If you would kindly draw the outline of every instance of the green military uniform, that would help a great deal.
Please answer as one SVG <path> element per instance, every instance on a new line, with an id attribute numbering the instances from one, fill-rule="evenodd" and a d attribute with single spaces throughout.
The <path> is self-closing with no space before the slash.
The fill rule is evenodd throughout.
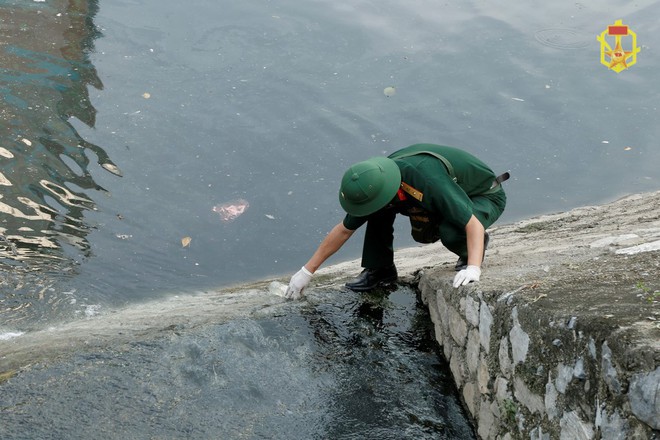
<path id="1" fill-rule="evenodd" d="M 455 148 L 431 144 L 415 144 L 387 156 L 394 161 L 401 172 L 401 189 L 392 202 L 383 208 L 369 215 L 360 217 L 347 214 L 342 224 L 348 229 L 355 230 L 367 223 L 362 259 L 362 266 L 368 269 L 384 267 L 393 263 L 393 225 L 397 212 L 410 217 L 413 237 L 417 242 L 428 243 L 439 240 L 451 251 L 460 257 L 467 258 L 467 241 L 465 227 L 473 214 L 486 229 L 499 218 L 506 205 L 506 196 L 500 184 L 493 186 L 497 176 L 487 165 L 469 153 Z"/>

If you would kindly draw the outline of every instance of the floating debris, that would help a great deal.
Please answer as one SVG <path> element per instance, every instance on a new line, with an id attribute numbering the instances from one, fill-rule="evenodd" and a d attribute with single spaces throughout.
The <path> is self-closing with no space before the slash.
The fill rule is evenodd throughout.
<path id="1" fill-rule="evenodd" d="M 230 222 L 234 220 L 245 212 L 248 208 L 249 204 L 246 200 L 242 199 L 237 199 L 221 204 L 215 205 L 212 209 L 212 211 L 218 213 L 222 221 L 226 223 Z"/>
<path id="2" fill-rule="evenodd" d="M 188 236 L 181 238 L 181 243 L 184 248 L 189 246 L 192 240 L 192 238 Z"/>
<path id="3" fill-rule="evenodd" d="M 624 149 L 624 151 L 628 151 L 632 150 L 632 147 L 628 146 L 627 145 Z"/>
<path id="4" fill-rule="evenodd" d="M 266 217 L 269 219 L 274 220 L 275 218 L 276 217 L 270 214 L 265 214 L 265 218 Z"/>
<path id="5" fill-rule="evenodd" d="M 387 97 L 391 97 L 395 95 L 396 93 L 396 88 L 391 86 L 387 86 L 383 91 L 384 95 Z"/>
<path id="6" fill-rule="evenodd" d="M 150 93 L 146 92 L 142 94 L 142 97 L 145 99 L 149 99 L 151 97 Z"/>

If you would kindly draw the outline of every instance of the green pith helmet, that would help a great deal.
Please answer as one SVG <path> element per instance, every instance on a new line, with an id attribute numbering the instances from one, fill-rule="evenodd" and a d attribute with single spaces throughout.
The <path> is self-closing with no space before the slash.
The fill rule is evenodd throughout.
<path id="1" fill-rule="evenodd" d="M 384 157 L 376 157 L 354 164 L 348 169 L 342 178 L 339 195 L 340 204 L 348 214 L 359 217 L 371 214 L 386 206 L 395 196 L 401 184 L 401 174 L 399 168 L 394 160 Z"/>

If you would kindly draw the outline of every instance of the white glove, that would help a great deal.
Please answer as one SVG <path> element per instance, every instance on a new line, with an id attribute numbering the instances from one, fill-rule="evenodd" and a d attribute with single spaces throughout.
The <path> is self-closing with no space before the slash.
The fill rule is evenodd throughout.
<path id="1" fill-rule="evenodd" d="M 475 281 L 479 281 L 481 272 L 481 270 L 478 266 L 470 265 L 466 267 L 468 268 L 462 270 L 457 273 L 454 279 L 453 286 L 456 288 L 462 285 L 466 285 L 471 282 Z"/>
<path id="2" fill-rule="evenodd" d="M 293 275 L 291 279 L 285 295 L 286 298 L 297 300 L 301 298 L 303 294 L 303 291 L 311 279 L 313 274 L 303 266 L 297 273 Z"/>

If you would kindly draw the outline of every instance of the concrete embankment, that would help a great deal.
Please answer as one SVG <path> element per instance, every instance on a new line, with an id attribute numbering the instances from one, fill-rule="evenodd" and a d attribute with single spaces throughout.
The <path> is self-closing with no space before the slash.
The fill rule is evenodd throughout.
<path id="1" fill-rule="evenodd" d="M 608 205 L 581 208 L 555 215 L 548 215 L 493 229 L 481 282 L 457 289 L 451 286 L 453 257 L 447 257 L 447 262 L 423 270 L 417 277 L 423 301 L 428 305 L 435 325 L 436 338 L 449 362 L 456 385 L 482 439 L 660 439 L 660 218 L 660 192 L 628 196 Z"/>

